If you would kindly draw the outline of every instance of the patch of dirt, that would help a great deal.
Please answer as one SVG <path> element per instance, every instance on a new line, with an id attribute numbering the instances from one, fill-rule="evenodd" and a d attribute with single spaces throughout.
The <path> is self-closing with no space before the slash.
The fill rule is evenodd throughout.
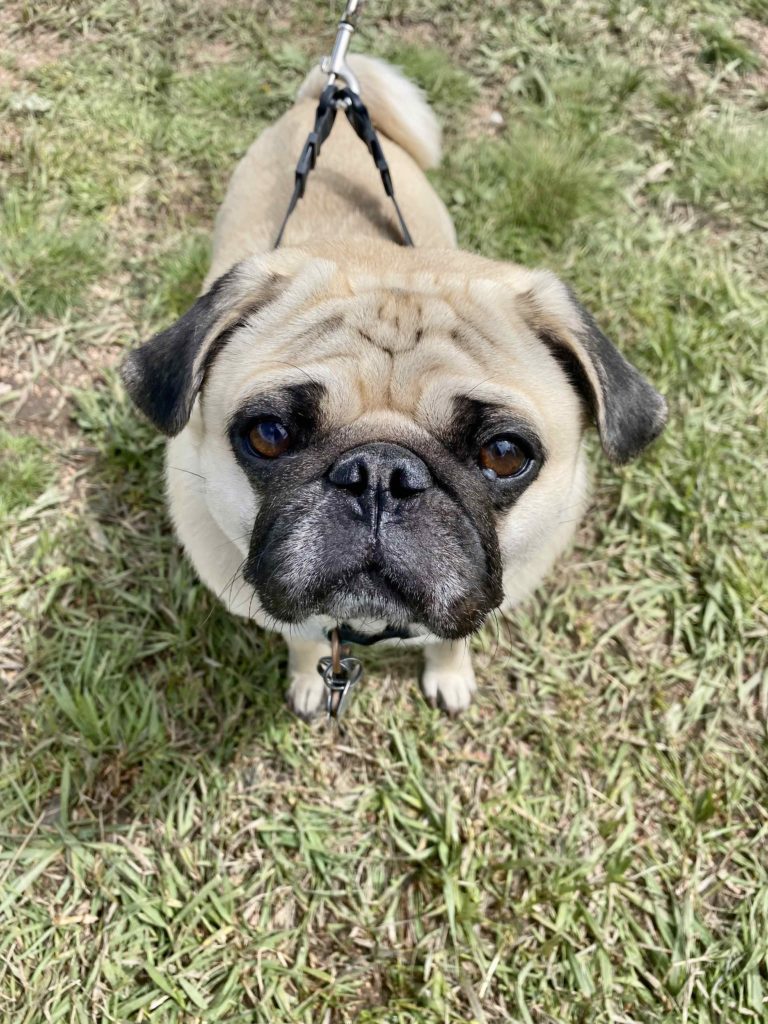
<path id="1" fill-rule="evenodd" d="M 12 91 L 20 88 L 32 72 L 45 65 L 58 62 L 71 52 L 71 43 L 66 39 L 57 33 L 38 26 L 27 26 L 23 24 L 22 5 L 18 3 L 5 4 L 3 23 L 0 27 L 0 87 Z"/>
<path id="2" fill-rule="evenodd" d="M 758 53 L 762 62 L 760 67 L 744 76 L 742 80 L 745 84 L 758 90 L 768 92 L 768 25 L 747 17 L 738 20 L 735 24 L 736 31 L 752 49 Z"/>
<path id="3" fill-rule="evenodd" d="M 210 184 L 194 171 L 186 171 L 172 162 L 161 158 L 150 165 L 146 176 L 136 180 L 128 200 L 113 212 L 111 227 L 112 246 L 134 252 L 139 251 L 150 259 L 152 247 L 158 244 L 164 246 L 168 238 L 181 228 L 188 228 L 199 222 L 201 227 L 212 233 L 215 214 L 219 204 L 210 198 Z"/>
<path id="4" fill-rule="evenodd" d="M 24 643 L 24 617 L 14 610 L 4 617 L 0 629 L 0 683 L 3 689 L 4 697 L 0 706 L 2 713 L 0 717 L 0 742 L 13 735 L 18 723 L 14 722 L 14 729 L 10 731 L 6 728 L 12 716 L 12 703 L 18 698 L 18 694 L 12 694 L 11 689 L 20 677 L 25 667 L 23 655 Z"/>
<path id="5" fill-rule="evenodd" d="M 427 48 L 434 48 L 440 44 L 441 34 L 438 26 L 431 22 L 412 20 L 404 14 L 399 18 L 388 19 L 389 24 L 397 27 L 397 35 L 400 40 L 414 46 L 421 46 Z"/>
<path id="6" fill-rule="evenodd" d="M 56 438 L 60 444 L 63 436 L 76 436 L 77 430 L 72 419 L 69 392 L 73 389 L 86 388 L 102 378 L 102 369 L 117 363 L 123 350 L 116 339 L 131 333 L 134 328 L 121 310 L 103 315 L 111 321 L 100 334 L 98 343 L 70 342 L 67 327 L 55 323 L 26 329 L 17 323 L 8 329 L 2 345 L 5 355 L 0 377 L 0 396 L 4 398 L 4 418 L 7 426 L 44 439 Z"/>
<path id="7" fill-rule="evenodd" d="M 24 126 L 21 119 L 7 119 L 0 121 L 2 136 L 0 140 L 0 164 L 12 165 L 20 151 L 24 140 Z M 2 86 L 2 69 L 0 69 L 0 89 Z"/>
<path id="8" fill-rule="evenodd" d="M 0 64 L 0 90 L 14 91 L 19 84 L 15 75 L 9 68 Z M 6 55 L 4 49 L 0 49 L 0 57 L 4 60 Z"/>
<path id="9" fill-rule="evenodd" d="M 229 63 L 233 60 L 237 52 L 233 44 L 220 40 L 213 39 L 204 41 L 195 41 L 189 48 L 184 51 L 183 60 L 183 67 L 191 69 L 198 69 L 211 67 Z"/>
<path id="10" fill-rule="evenodd" d="M 679 32 L 671 33 L 657 29 L 650 32 L 647 38 L 656 42 L 656 62 L 666 70 L 670 84 L 673 88 L 701 95 L 713 87 L 713 71 L 705 68 L 699 61 L 702 42 L 689 32 Z M 763 92 L 768 89 L 768 26 L 747 17 L 738 20 L 734 26 L 735 32 L 748 46 L 759 54 L 762 62 L 761 67 L 746 74 L 735 73 L 719 76 L 718 87 L 730 92 L 741 93 L 745 90 Z"/>
<path id="11" fill-rule="evenodd" d="M 494 100 L 499 98 L 487 95 L 473 105 L 467 117 L 465 134 L 465 138 L 495 137 L 501 134 L 506 126 L 507 120 L 501 112 Z"/>

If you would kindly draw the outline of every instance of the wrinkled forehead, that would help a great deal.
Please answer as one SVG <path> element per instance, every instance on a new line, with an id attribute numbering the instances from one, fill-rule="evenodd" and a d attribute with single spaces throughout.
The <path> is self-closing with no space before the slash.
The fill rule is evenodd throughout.
<path id="1" fill-rule="evenodd" d="M 442 294 L 420 288 L 370 286 L 324 297 L 292 307 L 284 301 L 247 319 L 217 355 L 206 391 L 221 409 L 233 410 L 258 393 L 293 384 L 315 382 L 324 386 L 324 413 L 333 423 L 348 424 L 376 410 L 394 411 L 428 428 L 438 427 L 452 414 L 455 397 L 469 393 L 478 400 L 502 404 L 535 423 L 548 393 L 562 383 L 559 370 L 512 307 L 500 310 L 492 289 L 467 284 Z"/>

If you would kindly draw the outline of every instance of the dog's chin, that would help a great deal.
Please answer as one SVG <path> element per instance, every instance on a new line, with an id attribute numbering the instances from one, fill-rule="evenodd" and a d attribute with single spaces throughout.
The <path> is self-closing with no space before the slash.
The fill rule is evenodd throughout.
<path id="1" fill-rule="evenodd" d="M 477 608 L 474 602 L 467 602 L 463 608 L 457 608 L 458 615 L 441 615 L 437 611 L 412 602 L 393 580 L 376 568 L 368 567 L 351 575 L 346 574 L 325 585 L 321 592 L 293 594 L 290 603 L 285 598 L 285 591 L 279 588 L 259 593 L 264 609 L 277 620 L 290 623 L 298 623 L 308 618 L 318 616 L 340 623 L 353 624 L 361 633 L 376 632 L 386 629 L 402 630 L 410 635 L 430 634 L 444 639 L 457 640 L 469 636 L 481 627 L 487 613 Z"/>
<path id="2" fill-rule="evenodd" d="M 399 591 L 375 569 L 358 573 L 351 579 L 338 584 L 318 602 L 315 612 L 342 621 L 353 620 L 384 620 L 391 626 L 404 627 L 417 621 L 419 615 L 411 609 Z"/>

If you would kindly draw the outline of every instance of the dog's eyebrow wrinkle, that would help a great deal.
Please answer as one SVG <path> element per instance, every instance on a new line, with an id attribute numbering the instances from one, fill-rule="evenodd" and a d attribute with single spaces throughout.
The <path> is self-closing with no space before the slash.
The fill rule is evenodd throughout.
<path id="1" fill-rule="evenodd" d="M 454 327 L 449 331 L 449 339 L 464 353 L 468 353 L 475 359 L 482 358 L 483 353 L 481 352 L 477 339 L 473 337 L 471 333 L 464 328 Z"/>
<path id="2" fill-rule="evenodd" d="M 488 335 L 474 323 L 458 313 L 455 313 L 459 326 L 451 330 L 450 335 L 452 340 L 457 343 L 461 341 L 470 351 L 474 356 L 477 352 L 478 342 L 483 343 L 491 350 L 496 350 L 498 346 L 496 341 Z"/>
<path id="3" fill-rule="evenodd" d="M 299 334 L 290 341 L 290 345 L 294 348 L 301 345 L 308 340 L 313 340 L 327 335 L 342 328 L 345 323 L 345 319 L 342 314 L 337 313 L 327 316 L 322 320 L 307 327 Z"/>
<path id="4" fill-rule="evenodd" d="M 321 330 L 334 330 L 339 329 L 345 324 L 345 317 L 340 313 L 328 315 L 318 326 Z"/>
<path id="5" fill-rule="evenodd" d="M 301 336 L 326 334 L 341 329 L 345 323 L 345 319 L 342 314 L 336 313 L 328 316 L 317 323 L 312 325 Z"/>
<path id="6" fill-rule="evenodd" d="M 362 329 L 358 328 L 358 332 L 359 336 L 377 350 L 385 352 L 392 358 L 396 355 L 402 355 L 411 351 L 413 346 L 394 348 L 383 340 L 373 336 Z M 387 337 L 386 331 L 382 333 Z"/>

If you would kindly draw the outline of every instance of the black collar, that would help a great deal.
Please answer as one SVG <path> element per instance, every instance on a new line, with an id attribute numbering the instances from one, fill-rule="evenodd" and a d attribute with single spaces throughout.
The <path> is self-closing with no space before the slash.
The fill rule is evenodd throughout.
<path id="1" fill-rule="evenodd" d="M 365 646 L 370 646 L 385 640 L 396 639 L 412 639 L 413 635 L 407 626 L 403 628 L 387 625 L 385 629 L 375 634 L 369 634 L 361 633 L 345 623 L 341 623 L 338 627 L 340 638 L 342 644 L 355 644 Z"/>

